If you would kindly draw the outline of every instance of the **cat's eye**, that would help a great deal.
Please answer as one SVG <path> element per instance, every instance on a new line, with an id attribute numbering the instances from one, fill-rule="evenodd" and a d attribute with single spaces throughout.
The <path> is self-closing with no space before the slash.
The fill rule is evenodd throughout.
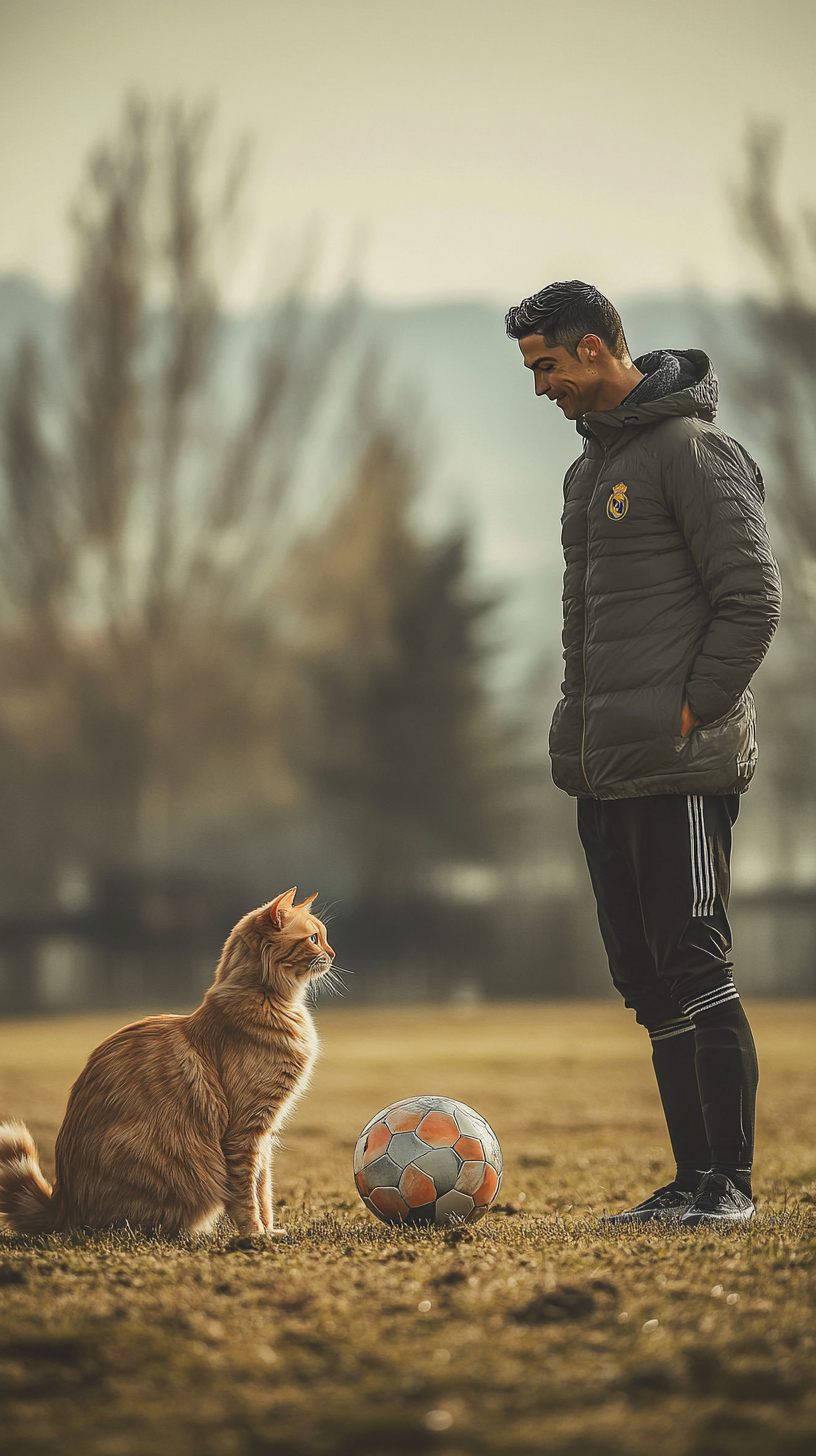
<path id="1" fill-rule="evenodd" d="M 319 933 L 315 931 L 310 937 L 310 942 L 317 944 L 319 941 Z"/>

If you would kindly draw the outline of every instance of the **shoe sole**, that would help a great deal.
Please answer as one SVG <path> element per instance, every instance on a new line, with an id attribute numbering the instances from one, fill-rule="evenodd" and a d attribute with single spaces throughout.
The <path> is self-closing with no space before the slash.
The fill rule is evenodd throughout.
<path id="1" fill-rule="evenodd" d="M 699 1214 L 687 1215 L 680 1220 L 681 1224 L 687 1228 L 695 1228 L 703 1226 L 715 1227 L 729 1225 L 750 1223 L 755 1218 L 755 1209 L 749 1213 L 738 1215 Z"/>
<path id="2" fill-rule="evenodd" d="M 600 1222 L 608 1226 L 619 1226 L 657 1221 L 670 1222 L 680 1222 L 683 1216 L 680 1211 L 661 1210 L 637 1215 L 627 1214 L 614 1215 L 603 1218 Z"/>

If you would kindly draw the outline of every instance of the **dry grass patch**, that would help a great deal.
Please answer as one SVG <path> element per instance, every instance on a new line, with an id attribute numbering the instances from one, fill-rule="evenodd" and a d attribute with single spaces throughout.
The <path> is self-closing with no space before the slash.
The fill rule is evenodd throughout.
<path id="1" fill-rule="evenodd" d="M 645 1039 L 614 1003 L 476 1008 L 339 1009 L 319 1013 L 325 1051 L 311 1092 L 291 1122 L 278 1163 L 278 1200 L 290 1237 L 270 1247 L 232 1239 L 227 1228 L 210 1240 L 164 1242 L 119 1234 L 35 1241 L 0 1235 L 0 1387 L 5 1405 L 0 1451 L 84 1456 L 312 1456 L 547 1452 L 595 1456 L 810 1456 L 816 1445 L 814 1274 L 816 1267 L 816 1007 L 786 1004 L 751 1007 L 762 1060 L 759 1215 L 754 1227 L 726 1235 L 605 1232 L 598 1215 L 648 1192 L 668 1171 L 666 1142 Z M 388 1101 L 417 1092 L 443 1092 L 475 1105 L 495 1126 L 506 1154 L 502 1209 L 472 1231 L 390 1231 L 373 1222 L 357 1199 L 350 1176 L 351 1149 L 362 1124 Z M 28 1119 L 47 1163 L 69 1083 L 88 1051 L 115 1023 L 96 1017 L 0 1027 L 0 1113 Z"/>

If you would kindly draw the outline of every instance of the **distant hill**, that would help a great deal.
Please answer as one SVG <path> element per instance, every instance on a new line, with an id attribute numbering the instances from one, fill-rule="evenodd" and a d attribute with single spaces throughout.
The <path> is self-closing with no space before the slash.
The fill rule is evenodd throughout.
<path id="1" fill-rule="evenodd" d="M 396 308 L 367 302 L 362 309 L 362 329 L 380 344 L 393 391 L 420 398 L 430 449 L 427 482 L 420 508 L 421 520 L 431 532 L 463 519 L 473 526 L 474 568 L 480 582 L 507 592 L 499 629 L 504 645 L 500 681 L 513 682 L 533 661 L 559 653 L 561 564 L 560 543 L 561 482 L 565 468 L 581 447 L 576 433 L 549 402 L 536 400 L 514 343 L 505 337 L 502 310 L 484 301 L 467 301 Z M 746 348 L 742 306 L 687 294 L 632 298 L 621 306 L 630 346 L 636 355 L 656 347 L 703 347 L 720 367 Z M 16 341 L 26 332 L 39 338 L 48 354 L 56 359 L 65 317 L 65 302 L 22 275 L 0 276 L 0 368 L 7 365 Z M 262 315 L 235 320 L 226 333 L 222 378 L 233 397 L 242 391 L 247 344 Z M 725 386 L 719 423 L 750 441 L 744 423 L 738 419 Z"/>

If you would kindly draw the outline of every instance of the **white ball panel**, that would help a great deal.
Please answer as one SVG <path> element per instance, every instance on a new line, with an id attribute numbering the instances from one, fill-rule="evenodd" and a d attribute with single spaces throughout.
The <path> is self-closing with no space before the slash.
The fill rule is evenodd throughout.
<path id="1" fill-rule="evenodd" d="M 414 1159 L 415 1166 L 433 1181 L 438 1193 L 444 1194 L 448 1190 L 452 1190 L 458 1178 L 462 1162 L 450 1148 L 439 1148 L 428 1152 Z"/>
<path id="2" fill-rule="evenodd" d="M 456 1121 L 463 1135 L 476 1138 L 481 1140 L 485 1135 L 485 1125 L 481 1119 L 469 1110 L 460 1105 L 456 1107 L 455 1114 Z"/>
<path id="3" fill-rule="evenodd" d="M 458 1105 L 454 1099 L 436 1095 L 429 1095 L 415 1098 L 417 1107 L 421 1107 L 426 1111 L 437 1111 L 452 1114 Z"/>
<path id="4" fill-rule="evenodd" d="M 464 1193 L 452 1190 L 438 1199 L 436 1203 L 435 1223 L 449 1223 L 453 1219 L 466 1219 L 472 1214 L 475 1206 L 472 1198 Z"/>
<path id="5" fill-rule="evenodd" d="M 400 1132 L 392 1135 L 388 1148 L 388 1156 L 403 1169 L 413 1160 L 425 1153 L 431 1151 L 429 1144 L 424 1142 L 412 1132 Z"/>

